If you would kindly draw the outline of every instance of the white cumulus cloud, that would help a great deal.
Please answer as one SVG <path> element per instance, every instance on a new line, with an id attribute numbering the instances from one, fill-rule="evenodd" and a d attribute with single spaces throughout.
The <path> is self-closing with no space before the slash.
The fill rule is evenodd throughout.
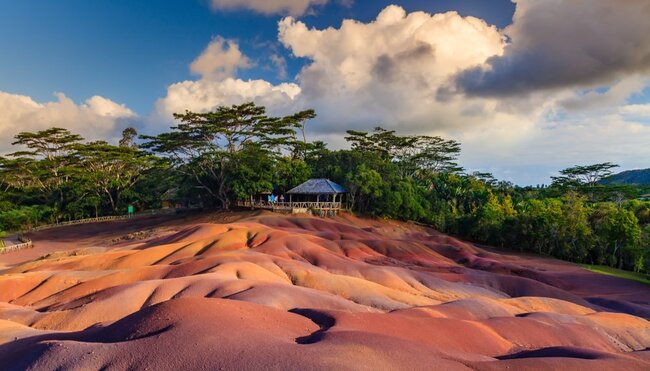
<path id="1" fill-rule="evenodd" d="M 167 120 L 171 120 L 173 113 L 182 113 L 188 110 L 195 112 L 204 112 L 212 110 L 219 106 L 238 104 L 253 101 L 277 112 L 291 105 L 293 101 L 300 92 L 300 88 L 296 84 L 284 83 L 275 85 L 263 80 L 250 80 L 246 81 L 239 79 L 227 78 L 219 81 L 211 80 L 185 81 L 173 84 L 168 87 L 167 95 L 157 102 L 157 113 Z"/>
<path id="2" fill-rule="evenodd" d="M 190 80 L 174 83 L 168 86 L 166 96 L 156 102 L 154 120 L 149 120 L 151 125 L 162 124 L 166 125 L 172 121 L 174 113 L 182 113 L 188 110 L 196 112 L 204 112 L 212 110 L 219 106 L 226 105 L 240 104 L 252 101 L 269 108 L 269 113 L 281 114 L 290 110 L 301 91 L 300 87 L 293 83 L 282 83 L 274 85 L 264 80 L 255 79 L 243 80 L 236 77 L 236 70 L 250 66 L 251 62 L 240 50 L 238 44 L 234 41 L 216 37 L 195 61 L 190 66 L 191 71 L 200 75 L 199 80 Z M 151 131 L 156 131 L 156 127 L 151 127 Z"/>
<path id="3" fill-rule="evenodd" d="M 122 118 L 131 118 L 137 116 L 135 113 L 124 105 L 116 103 L 109 99 L 96 95 L 86 100 L 82 107 L 88 109 L 99 116 L 119 119 Z M 60 101 L 62 97 L 59 97 Z M 63 99 L 65 99 L 64 95 Z"/>
<path id="4" fill-rule="evenodd" d="M 38 131 L 53 127 L 64 127 L 89 139 L 114 139 L 125 125 L 125 120 L 136 118 L 136 114 L 127 107 L 100 96 L 93 96 L 81 104 L 77 104 L 62 93 L 56 93 L 57 100 L 44 103 L 38 103 L 28 96 L 13 94 L 0 91 L 0 142 L 0 154 L 13 150 L 10 144 L 17 133 L 25 131 Z"/>
<path id="5" fill-rule="evenodd" d="M 477 18 L 461 16 L 455 12 L 432 15 L 424 12 L 406 13 L 402 7 L 390 6 L 382 11 L 373 22 L 365 23 L 346 19 L 339 28 L 310 29 L 304 23 L 288 17 L 279 22 L 279 40 L 296 56 L 311 60 L 298 76 L 305 105 L 315 106 L 325 124 L 320 130 L 337 130 L 364 123 L 369 127 L 378 124 L 396 127 L 409 121 L 411 130 L 434 130 L 459 119 L 490 108 L 485 101 L 468 102 L 437 102 L 436 95 L 438 88 L 453 75 L 466 68 L 484 63 L 489 57 L 502 54 L 505 43 L 497 28 Z"/>
<path id="6" fill-rule="evenodd" d="M 191 63 L 190 68 L 191 72 L 199 75 L 205 79 L 219 79 L 234 76 L 238 69 L 248 68 L 251 65 L 249 59 L 241 52 L 237 43 L 231 40 L 226 40 L 220 37 L 217 37 L 209 43 L 205 50 Z"/>

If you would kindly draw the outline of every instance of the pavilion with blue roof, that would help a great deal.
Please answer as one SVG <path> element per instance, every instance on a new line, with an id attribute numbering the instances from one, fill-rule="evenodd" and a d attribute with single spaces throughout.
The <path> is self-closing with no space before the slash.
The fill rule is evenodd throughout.
<path id="1" fill-rule="evenodd" d="M 319 179 L 311 179 L 292 189 L 287 192 L 288 195 L 316 196 L 318 201 L 321 195 L 322 196 L 326 197 L 331 196 L 333 201 L 335 201 L 336 196 L 344 194 L 347 192 L 342 186 L 328 179 L 321 178 Z"/>
<path id="2" fill-rule="evenodd" d="M 269 202 L 263 200 L 257 201 L 251 196 L 251 201 L 243 201 L 238 204 L 244 207 L 270 209 L 276 211 L 289 211 L 293 213 L 300 213 L 312 211 L 335 213 L 342 209 L 343 195 L 347 193 L 346 189 L 340 185 L 328 179 L 320 178 L 318 179 L 311 179 L 286 192 L 286 196 L 282 197 L 283 201 Z"/>

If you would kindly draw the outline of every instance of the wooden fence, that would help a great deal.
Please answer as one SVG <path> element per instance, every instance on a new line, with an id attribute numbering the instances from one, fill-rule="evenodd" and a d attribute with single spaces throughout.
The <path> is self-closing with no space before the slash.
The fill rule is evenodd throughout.
<path id="1" fill-rule="evenodd" d="M 67 221 L 51 224 L 38 226 L 27 230 L 26 232 L 32 232 L 55 228 L 65 226 L 84 224 L 88 224 L 100 222 L 123 220 L 130 219 L 138 217 L 174 213 L 177 209 L 161 209 L 159 210 L 153 210 L 130 215 L 108 216 L 99 217 L 82 219 Z"/>
<path id="2" fill-rule="evenodd" d="M 73 225 L 87 224 L 101 222 L 123 220 L 146 216 L 165 214 L 176 212 L 176 209 L 160 209 L 158 210 L 152 210 L 130 215 L 111 216 L 107 216 L 74 220 L 39 226 L 27 230 L 24 232 L 34 232 L 54 228 Z M 25 238 L 23 243 L 8 246 L 0 247 L 0 254 L 5 254 L 24 249 L 33 247 L 33 242 L 30 240 Z"/>
<path id="3" fill-rule="evenodd" d="M 29 241 L 23 243 L 14 245 L 6 246 L 0 248 L 0 255 L 2 254 L 6 254 L 12 252 L 17 251 L 28 248 L 32 248 L 33 247 L 33 243 L 31 240 L 27 240 Z"/>
<path id="4" fill-rule="evenodd" d="M 285 210 L 289 211 L 298 209 L 307 210 L 322 210 L 326 211 L 331 210 L 342 210 L 342 202 L 278 202 L 272 203 L 265 201 L 238 201 L 236 205 L 240 207 L 275 210 Z"/>

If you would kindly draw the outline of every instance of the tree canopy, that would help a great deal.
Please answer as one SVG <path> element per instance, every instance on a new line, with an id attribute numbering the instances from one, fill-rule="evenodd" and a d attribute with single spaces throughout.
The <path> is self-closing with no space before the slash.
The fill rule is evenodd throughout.
<path id="1" fill-rule="evenodd" d="M 609 162 L 604 163 L 600 163 L 589 165 L 577 165 L 560 171 L 561 175 L 552 177 L 553 183 L 559 186 L 574 186 L 572 187 L 581 186 L 586 186 L 593 187 L 601 180 L 611 175 L 614 168 L 619 167 L 620 166 Z"/>

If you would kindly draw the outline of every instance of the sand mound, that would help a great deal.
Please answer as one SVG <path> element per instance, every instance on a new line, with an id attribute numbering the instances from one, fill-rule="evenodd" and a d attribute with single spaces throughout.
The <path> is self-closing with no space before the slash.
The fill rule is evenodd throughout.
<path id="1" fill-rule="evenodd" d="M 105 237 L 93 226 L 86 232 L 69 228 L 35 237 L 35 243 L 54 247 L 76 235 L 80 239 L 75 246 L 31 260 L 0 262 L 7 266 L 0 278 L 0 363 L 10 369 L 221 369 L 358 369 L 401 368 L 417 369 L 572 368 L 650 369 L 650 321 L 650 290 L 641 284 L 597 275 L 562 262 L 485 250 L 422 227 L 397 222 L 364 220 L 346 214 L 333 219 L 262 214 L 230 216 L 227 225 L 192 219 L 171 227 L 168 220 L 151 220 L 157 232 L 147 240 L 134 240 L 112 245 L 101 241 L 121 241 L 116 230 L 123 226 L 105 224 Z"/>

